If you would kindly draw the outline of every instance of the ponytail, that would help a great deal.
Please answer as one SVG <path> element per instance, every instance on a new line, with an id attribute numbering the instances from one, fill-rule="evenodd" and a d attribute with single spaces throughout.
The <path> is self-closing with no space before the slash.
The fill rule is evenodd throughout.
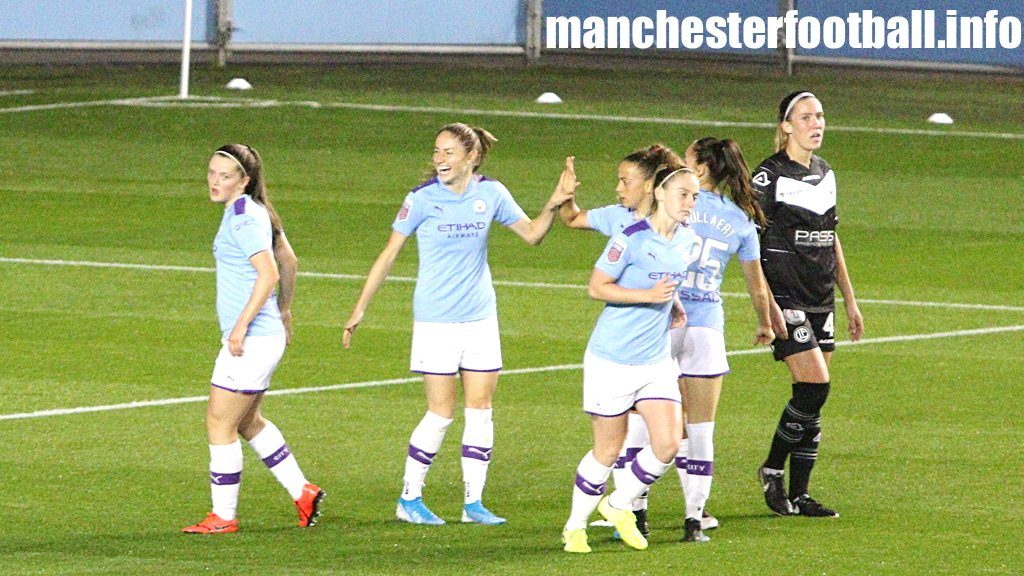
<path id="1" fill-rule="evenodd" d="M 675 151 L 661 144 L 656 144 L 649 147 L 636 150 L 625 157 L 621 162 L 629 162 L 634 164 L 639 167 L 641 174 L 645 180 L 652 180 L 660 169 L 667 166 L 674 166 L 677 168 L 683 166 L 683 160 Z"/>
<path id="2" fill-rule="evenodd" d="M 243 144 L 227 144 L 215 150 L 215 154 L 222 154 L 234 159 L 239 165 L 244 175 L 249 177 L 249 182 L 242 193 L 249 195 L 255 201 L 266 209 L 271 222 L 272 230 L 272 246 L 276 247 L 283 230 L 282 222 L 271 203 L 266 189 L 261 158 L 256 149 Z"/>
<path id="3" fill-rule="evenodd" d="M 494 143 L 498 141 L 489 131 L 479 127 L 475 127 L 462 123 L 453 123 L 444 126 L 438 131 L 437 136 L 444 132 L 448 132 L 457 138 L 463 146 L 464 150 L 467 154 L 477 149 L 478 155 L 477 161 L 473 168 L 474 174 L 484 162 Z"/>
<path id="4" fill-rule="evenodd" d="M 762 228 L 766 227 L 766 219 L 751 183 L 750 173 L 739 146 L 733 139 L 720 140 L 712 137 L 707 137 L 698 140 L 692 145 L 697 164 L 706 166 L 714 188 L 723 192 L 756 224 Z"/>

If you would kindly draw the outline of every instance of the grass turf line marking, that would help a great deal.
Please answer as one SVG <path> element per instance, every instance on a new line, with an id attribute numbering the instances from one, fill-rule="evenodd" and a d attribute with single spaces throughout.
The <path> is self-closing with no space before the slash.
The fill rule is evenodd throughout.
<path id="1" fill-rule="evenodd" d="M 140 102 L 140 106 L 158 107 L 221 108 L 261 108 L 291 106 L 318 108 L 336 108 L 368 111 L 443 114 L 466 114 L 471 115 L 583 121 L 641 123 L 713 127 L 723 127 L 775 129 L 776 123 L 702 120 L 679 118 L 558 113 L 506 110 L 462 109 L 446 107 L 437 107 L 334 102 L 267 100 L 240 98 L 233 99 L 211 96 L 197 102 L 167 100 Z M 830 125 L 829 130 L 834 131 L 901 135 L 948 136 L 1018 140 L 1024 140 L 1024 134 L 976 131 L 845 126 Z"/>
<path id="2" fill-rule="evenodd" d="M 148 407 L 205 402 L 209 396 L 185 397 L 104 405 L 44 410 L 32 412 L 4 414 L 0 414 L 0 421 L 34 419 L 77 414 L 125 410 Z M 987 328 L 873 338 L 857 341 L 837 341 L 836 346 L 860 346 L 874 344 L 975 336 L 1024 331 L 1024 325 L 1016 325 Z M 418 382 L 422 376 L 401 378 L 275 390 L 267 391 L 266 396 L 280 396 L 385 386 Z M 583 364 L 568 364 L 505 370 L 501 371 L 503 376 L 578 370 L 583 368 Z M 727 352 L 727 356 L 736 356 L 768 353 L 769 348 L 752 348 Z"/>
<path id="3" fill-rule="evenodd" d="M 47 104 L 29 105 L 6 108 L 0 108 L 0 114 L 5 113 L 14 113 L 90 107 L 106 106 L 110 105 L 131 106 L 143 105 L 149 102 L 165 100 L 176 98 L 176 96 L 155 96 L 149 97 L 103 100 L 76 102 L 62 102 Z"/>
<path id="4" fill-rule="evenodd" d="M 174 95 L 84 102 L 59 103 L 9 108 L 0 108 L 0 113 L 22 112 L 107 105 L 178 108 L 263 108 L 289 106 L 316 108 L 333 108 L 385 112 L 399 112 L 441 114 L 465 114 L 470 115 L 565 120 L 636 123 L 714 127 L 774 129 L 777 124 L 760 122 L 722 121 L 678 118 L 557 113 L 508 110 L 462 109 L 447 107 L 385 105 L 345 102 L 331 102 L 245 99 L 210 96 L 191 97 L 183 100 Z M 1017 133 L 952 130 L 838 126 L 829 126 L 830 131 L 862 133 L 926 136 L 947 136 L 1015 140 L 1024 140 L 1024 134 Z"/>
<path id="5" fill-rule="evenodd" d="M 157 265 L 110 262 L 0 257 L 0 263 L 58 266 L 85 267 L 203 273 L 215 273 L 215 268 L 172 265 Z M 918 301 L 908 301 L 885 299 L 870 299 L 860 298 L 857 302 L 871 304 L 901 306 L 1017 312 L 1024 312 L 1024 306 Z M 583 285 L 518 281 L 492 280 L 494 286 L 546 289 L 560 289 L 583 290 L 587 288 Z M 300 271 L 297 276 L 313 278 L 349 280 L 365 280 L 365 275 Z M 416 283 L 416 277 L 389 276 L 387 280 L 403 283 Z M 747 293 L 735 292 L 722 292 L 722 296 L 740 298 L 747 297 Z"/>

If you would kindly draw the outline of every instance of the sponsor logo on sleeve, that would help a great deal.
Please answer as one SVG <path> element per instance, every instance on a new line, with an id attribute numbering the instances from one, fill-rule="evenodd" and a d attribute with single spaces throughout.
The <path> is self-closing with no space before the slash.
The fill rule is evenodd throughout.
<path id="1" fill-rule="evenodd" d="M 752 178 L 752 182 L 757 185 L 762 187 L 770 185 L 770 180 L 769 176 L 767 172 L 762 171 L 758 173 Z"/>
<path id="2" fill-rule="evenodd" d="M 621 244 L 617 241 L 614 241 L 607 255 L 608 262 L 614 263 L 618 262 L 626 248 L 625 246 Z"/>
<path id="3" fill-rule="evenodd" d="M 397 215 L 397 220 L 402 221 L 407 220 L 410 211 L 412 207 L 411 201 L 407 199 L 403 202 L 402 206 Z"/>

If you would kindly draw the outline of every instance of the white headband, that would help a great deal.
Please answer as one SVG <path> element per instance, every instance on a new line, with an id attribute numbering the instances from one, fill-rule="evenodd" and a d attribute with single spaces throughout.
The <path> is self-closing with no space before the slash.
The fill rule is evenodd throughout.
<path id="1" fill-rule="evenodd" d="M 241 170 L 243 174 L 243 176 L 248 177 L 247 172 L 241 162 L 233 155 L 225 151 L 221 150 L 215 151 L 215 155 L 221 155 L 229 158 L 233 160 Z"/>
<path id="2" fill-rule="evenodd" d="M 665 183 L 671 179 L 675 175 L 680 172 L 687 173 L 695 173 L 690 168 L 686 167 L 682 167 L 672 172 L 665 177 L 659 185 L 658 187 L 664 188 Z"/>
<path id="3" fill-rule="evenodd" d="M 791 100 L 786 109 L 785 113 L 780 121 L 787 121 L 788 118 L 793 108 L 797 102 L 808 97 L 816 98 L 813 93 L 807 92 L 803 92 L 798 94 Z"/>

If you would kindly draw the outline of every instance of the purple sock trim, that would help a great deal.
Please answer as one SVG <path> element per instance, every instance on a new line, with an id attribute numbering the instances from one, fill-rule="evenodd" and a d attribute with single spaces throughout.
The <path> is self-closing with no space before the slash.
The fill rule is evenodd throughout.
<path id="1" fill-rule="evenodd" d="M 588 495 L 595 496 L 599 496 L 604 494 L 606 489 L 606 483 L 596 484 L 596 485 L 589 482 L 578 473 L 576 474 L 575 485 L 583 492 Z"/>
<path id="2" fill-rule="evenodd" d="M 291 454 L 286 444 L 284 444 L 279 449 L 269 456 L 262 459 L 268 468 L 272 468 L 291 455 Z"/>
<path id="3" fill-rule="evenodd" d="M 650 473 L 643 469 L 639 463 L 638 459 L 634 459 L 631 470 L 635 477 L 644 484 L 649 486 L 655 482 L 660 477 Z"/>
<path id="4" fill-rule="evenodd" d="M 234 473 L 219 473 L 211 471 L 210 474 L 210 478 L 211 484 L 218 485 L 236 485 L 240 483 L 241 471 Z"/>
<path id="5" fill-rule="evenodd" d="M 705 476 L 712 476 L 714 467 L 713 461 L 702 461 L 690 459 L 686 465 L 687 473 L 692 475 Z"/>
<path id="6" fill-rule="evenodd" d="M 462 444 L 462 457 L 474 459 L 486 462 L 490 461 L 492 453 L 492 448 L 488 447 L 481 447 Z"/>
<path id="7" fill-rule="evenodd" d="M 676 468 L 687 469 L 687 464 L 688 460 L 687 457 L 675 457 L 675 464 Z"/>
<path id="8" fill-rule="evenodd" d="M 431 465 L 437 453 L 428 453 L 410 444 L 408 450 L 408 456 L 425 465 Z"/>
<path id="9" fill-rule="evenodd" d="M 625 455 L 619 457 L 616 461 L 613 467 L 617 469 L 622 469 L 635 460 L 636 456 L 643 448 L 638 447 L 631 448 L 627 448 Z"/>

